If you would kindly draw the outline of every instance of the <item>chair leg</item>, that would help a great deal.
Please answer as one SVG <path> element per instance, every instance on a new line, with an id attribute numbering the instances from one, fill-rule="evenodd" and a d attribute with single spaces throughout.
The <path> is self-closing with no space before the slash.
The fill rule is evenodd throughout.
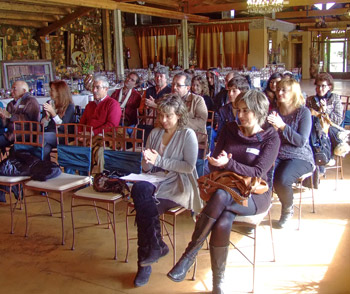
<path id="1" fill-rule="evenodd" d="M 50 216 L 54 216 L 53 215 L 50 203 L 48 195 L 48 192 L 44 192 L 46 193 L 46 196 L 45 196 L 47 200 L 48 205 L 50 214 Z"/>
<path id="2" fill-rule="evenodd" d="M 301 181 L 300 184 L 300 190 L 299 194 L 300 192 L 299 202 L 299 206 L 298 210 L 299 208 L 298 221 L 298 226 L 297 230 L 300 230 L 301 217 L 302 203 L 302 187 L 303 181 Z"/>
<path id="3" fill-rule="evenodd" d="M 64 223 L 64 213 L 63 192 L 60 192 L 60 199 L 61 215 L 62 231 L 62 245 L 65 245 L 65 240 Z"/>
<path id="4" fill-rule="evenodd" d="M 273 258 L 272 262 L 275 262 L 276 261 L 275 254 L 274 240 L 273 237 L 272 222 L 271 214 L 270 209 L 268 213 L 269 221 L 270 230 L 271 238 L 272 250 L 273 254 Z"/>
<path id="5" fill-rule="evenodd" d="M 125 263 L 129 262 L 128 261 L 129 247 L 129 225 L 128 220 L 130 211 L 128 206 L 127 205 L 126 220 L 126 237 L 127 245 L 126 252 Z"/>
<path id="6" fill-rule="evenodd" d="M 28 211 L 27 207 L 26 198 L 25 188 L 23 188 L 23 196 L 24 202 L 25 212 L 26 222 L 25 233 L 25 237 L 28 237 Z"/>
<path id="7" fill-rule="evenodd" d="M 117 245 L 116 228 L 116 214 L 115 203 L 113 203 L 113 220 L 112 224 L 111 224 L 114 235 L 114 240 L 115 250 L 115 254 L 114 259 L 117 260 Z"/>
<path id="8" fill-rule="evenodd" d="M 14 232 L 14 226 L 13 222 L 14 216 L 14 210 L 16 206 L 14 206 L 13 210 L 12 207 L 12 195 L 11 197 L 12 191 L 12 187 L 10 184 L 9 188 L 9 192 L 10 204 L 10 209 L 11 225 L 11 234 L 15 233 Z"/>
<path id="9" fill-rule="evenodd" d="M 255 278 L 256 262 L 256 255 L 257 239 L 257 227 L 255 227 L 254 230 L 254 247 L 253 264 L 253 284 L 252 293 L 254 293 L 255 289 Z"/>
<path id="10" fill-rule="evenodd" d="M 75 233 L 74 216 L 73 212 L 74 202 L 74 196 L 72 196 L 71 201 L 71 212 L 72 228 L 72 245 L 71 250 L 74 250 L 75 248 Z"/>
<path id="11" fill-rule="evenodd" d="M 96 202 L 94 201 L 93 200 L 95 212 L 97 218 L 98 224 L 98 225 L 102 224 L 100 222 L 98 210 L 96 206 Z M 108 207 L 107 208 L 108 210 Z"/>

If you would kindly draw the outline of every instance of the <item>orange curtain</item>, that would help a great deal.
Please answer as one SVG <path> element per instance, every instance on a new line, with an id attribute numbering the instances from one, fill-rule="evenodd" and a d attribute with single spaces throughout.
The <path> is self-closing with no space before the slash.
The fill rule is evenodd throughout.
<path id="1" fill-rule="evenodd" d="M 225 61 L 225 65 L 233 68 L 242 68 L 243 66 L 247 66 L 248 48 L 248 37 L 249 23 L 236 23 L 234 24 L 227 24 L 223 25 L 223 41 Z"/>
<path id="2" fill-rule="evenodd" d="M 199 68 L 203 69 L 207 69 L 210 67 L 230 67 L 235 68 L 245 66 L 247 65 L 248 47 L 248 35 L 249 23 L 239 23 L 237 24 L 222 24 L 210 25 L 196 26 L 196 41 L 197 63 Z"/>
<path id="3" fill-rule="evenodd" d="M 161 64 L 170 66 L 171 67 L 178 64 L 178 53 L 177 49 L 178 31 L 178 27 L 163 27 L 159 28 L 155 27 L 144 27 L 135 29 L 135 32 L 139 48 L 140 56 L 141 63 L 143 68 L 147 68 L 151 64 L 155 65 L 158 61 Z"/>
<path id="4" fill-rule="evenodd" d="M 220 35 L 222 30 L 221 25 L 205 25 L 203 26 L 196 26 L 196 41 L 197 63 L 198 67 L 202 69 L 207 69 L 210 67 L 216 67 L 221 66 L 221 60 L 220 43 Z"/>

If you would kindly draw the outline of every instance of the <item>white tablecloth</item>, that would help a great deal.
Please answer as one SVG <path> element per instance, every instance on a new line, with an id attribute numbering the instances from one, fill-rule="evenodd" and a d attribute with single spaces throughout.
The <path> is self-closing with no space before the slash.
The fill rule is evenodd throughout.
<path id="1" fill-rule="evenodd" d="M 76 106 L 80 106 L 83 110 L 88 103 L 89 101 L 89 96 L 92 96 L 90 95 L 72 95 L 73 101 L 75 105 Z M 50 100 L 50 97 L 36 97 L 37 100 L 40 105 L 44 104 L 46 101 Z M 3 105 L 4 108 L 6 108 L 7 104 L 13 99 L 11 98 L 9 99 L 0 99 L 0 101 Z"/>

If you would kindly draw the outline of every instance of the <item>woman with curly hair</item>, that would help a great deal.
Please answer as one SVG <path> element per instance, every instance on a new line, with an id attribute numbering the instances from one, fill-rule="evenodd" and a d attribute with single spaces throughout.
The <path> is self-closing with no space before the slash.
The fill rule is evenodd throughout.
<path id="1" fill-rule="evenodd" d="M 208 111 L 211 110 L 211 112 L 214 108 L 213 102 L 209 95 L 209 90 L 208 83 L 207 79 L 206 79 L 199 75 L 197 75 L 192 78 L 191 92 L 194 94 L 195 94 L 199 95 L 203 97 L 208 110 Z"/>
<path id="2" fill-rule="evenodd" d="M 137 182 L 133 186 L 131 193 L 134 202 L 136 213 L 137 232 L 138 240 L 138 270 L 133 284 L 138 287 L 145 285 L 149 280 L 152 270 L 151 265 L 159 259 L 167 254 L 169 250 L 166 244 L 162 240 L 159 216 L 171 208 L 181 205 L 187 209 L 197 212 L 201 210 L 202 204 L 196 184 L 197 173 L 196 170 L 196 163 L 198 152 L 198 144 L 195 132 L 191 129 L 185 127 L 188 121 L 188 114 L 186 106 L 178 94 L 172 93 L 165 96 L 157 101 L 157 112 L 159 116 L 160 127 L 154 128 L 149 135 L 143 155 L 142 166 L 147 173 L 162 172 L 165 178 L 157 187 L 146 181 Z"/>

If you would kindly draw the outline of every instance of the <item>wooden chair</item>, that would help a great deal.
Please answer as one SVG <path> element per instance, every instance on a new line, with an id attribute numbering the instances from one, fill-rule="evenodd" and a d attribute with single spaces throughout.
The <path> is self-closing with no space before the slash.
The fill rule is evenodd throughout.
<path id="1" fill-rule="evenodd" d="M 261 223 L 265 218 L 268 214 L 268 222 L 270 229 L 272 250 L 273 256 L 272 262 L 275 262 L 275 254 L 273 237 L 272 226 L 272 222 L 271 218 L 270 209 L 272 205 L 271 204 L 267 211 L 260 214 L 249 216 L 236 216 L 231 231 L 237 233 L 246 237 L 254 241 L 253 258 L 248 257 L 246 253 L 240 248 L 235 244 L 231 240 L 230 242 L 233 247 L 253 266 L 253 284 L 251 293 L 254 293 L 255 289 L 255 281 L 256 259 L 257 239 L 258 233 L 257 235 L 258 228 Z M 245 228 L 249 230 L 253 230 L 253 234 L 250 234 L 238 229 L 237 226 L 241 228 Z"/>
<path id="2" fill-rule="evenodd" d="M 29 197 L 38 196 L 43 197 L 39 195 L 29 195 L 27 191 L 31 190 L 41 192 L 45 192 L 48 198 L 59 203 L 60 203 L 60 208 L 62 232 L 62 245 L 65 245 L 64 214 L 64 194 L 90 184 L 91 180 L 90 173 L 91 166 L 92 134 L 92 127 L 84 125 L 74 124 L 64 124 L 60 125 L 56 125 L 57 147 L 59 165 L 67 171 L 69 169 L 87 174 L 86 176 L 64 173 L 55 178 L 43 182 L 31 180 L 24 184 L 24 200 L 26 219 L 26 225 L 25 236 L 28 236 L 29 221 L 27 201 Z M 58 130 L 60 126 L 64 126 L 64 133 L 59 135 Z M 59 199 L 54 198 L 50 193 L 57 193 L 60 195 Z M 50 214 L 52 217 L 52 213 L 50 209 Z"/>
<path id="3" fill-rule="evenodd" d="M 43 151 L 44 143 L 41 138 L 43 138 L 44 130 L 43 126 L 39 122 L 24 121 L 20 122 L 14 122 L 14 134 L 15 138 L 14 145 L 14 150 L 27 150 L 37 154 L 41 160 L 43 157 Z M 0 176 L 0 185 L 3 186 L 8 187 L 9 190 L 5 189 L 0 189 L 2 191 L 9 195 L 10 204 L 11 226 L 10 234 L 14 234 L 14 222 L 13 224 L 14 215 L 18 202 L 20 202 L 20 209 L 22 209 L 22 200 L 23 196 L 22 189 L 23 185 L 26 181 L 30 180 L 30 176 Z M 18 191 L 18 198 L 13 205 L 12 201 L 12 197 L 11 195 L 15 186 Z"/>
<path id="4" fill-rule="evenodd" d="M 142 170 L 141 165 L 143 146 L 144 130 L 138 128 L 126 127 L 116 127 L 112 129 L 112 131 L 107 133 L 103 132 L 103 139 L 105 162 L 105 169 L 120 173 L 141 173 Z M 116 217 L 116 204 L 123 200 L 123 195 L 119 193 L 114 193 L 110 192 L 106 193 L 96 192 L 91 185 L 74 193 L 71 202 L 71 213 L 73 234 L 72 249 L 73 251 L 75 248 L 75 237 L 74 208 L 81 207 L 94 207 L 107 212 L 108 229 L 110 224 L 111 225 L 114 236 L 115 253 L 114 258 L 116 261 L 117 257 Z M 75 203 L 75 199 L 84 200 L 84 202 Z M 96 212 L 98 224 L 101 224 L 98 214 Z M 127 135 L 131 130 L 131 136 Z M 106 203 L 106 207 L 101 205 Z"/>

